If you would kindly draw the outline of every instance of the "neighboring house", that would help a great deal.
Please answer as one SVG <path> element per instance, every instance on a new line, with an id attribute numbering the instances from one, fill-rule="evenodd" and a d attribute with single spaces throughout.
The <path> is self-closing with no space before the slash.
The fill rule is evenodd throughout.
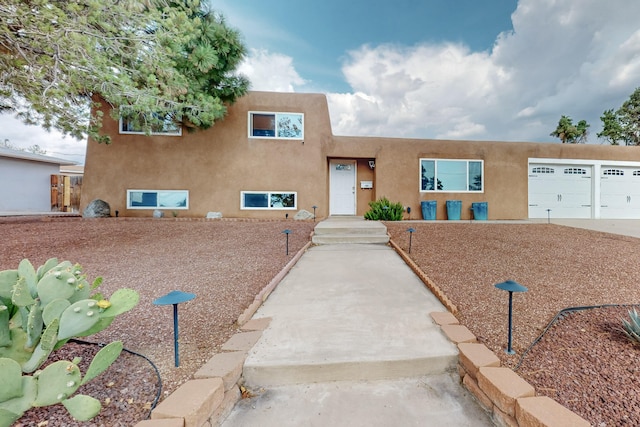
<path id="1" fill-rule="evenodd" d="M 103 145 L 88 141 L 81 208 L 96 198 L 104 200 L 122 216 L 151 216 L 154 209 L 165 209 L 168 216 L 203 217 L 209 212 L 221 212 L 224 217 L 265 218 L 290 218 L 299 210 L 316 211 L 318 218 L 334 215 L 363 215 L 372 201 L 384 196 L 411 209 L 404 218 L 421 219 L 421 201 L 437 201 L 437 219 L 447 219 L 446 200 L 460 200 L 462 219 L 469 219 L 471 203 L 487 202 L 489 219 L 568 218 L 640 218 L 640 147 L 519 142 L 475 141 L 333 136 L 326 97 L 321 94 L 251 92 L 229 108 L 227 117 L 208 130 L 194 132 L 169 126 L 145 137 L 129 124 L 110 120 L 106 105 L 104 129 L 112 138 L 112 145 Z"/>
<path id="2" fill-rule="evenodd" d="M 9 213 L 40 213 L 52 211 L 52 177 L 60 175 L 61 167 L 74 165 L 74 162 L 48 156 L 4 148 L 0 148 L 0 207 L 0 212 Z"/>

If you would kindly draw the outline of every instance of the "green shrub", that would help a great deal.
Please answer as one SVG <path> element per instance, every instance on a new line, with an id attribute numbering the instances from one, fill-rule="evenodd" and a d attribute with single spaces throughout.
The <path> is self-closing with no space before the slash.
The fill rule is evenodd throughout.
<path id="1" fill-rule="evenodd" d="M 629 314 L 630 320 L 622 319 L 623 327 L 623 331 L 628 338 L 633 342 L 640 345 L 640 317 L 638 313 L 635 308 L 633 310 L 629 310 Z"/>
<path id="2" fill-rule="evenodd" d="M 403 219 L 404 206 L 400 203 L 392 203 L 385 197 L 383 197 L 376 201 L 369 202 L 370 210 L 365 213 L 364 218 L 368 220 L 393 221 L 399 221 Z"/>

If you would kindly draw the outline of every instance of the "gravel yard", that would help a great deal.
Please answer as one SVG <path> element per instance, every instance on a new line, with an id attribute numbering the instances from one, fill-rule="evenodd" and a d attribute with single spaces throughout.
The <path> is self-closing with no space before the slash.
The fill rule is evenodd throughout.
<path id="1" fill-rule="evenodd" d="M 560 310 L 570 307 L 612 304 L 640 304 L 640 239 L 549 224 L 439 223 L 410 223 L 414 230 L 410 256 L 459 309 L 458 319 L 499 357 L 505 366 L 516 367 L 523 354 Z M 517 372 L 534 386 L 539 394 L 548 395 L 576 412 L 598 427 L 629 425 L 640 425 L 640 404 L 637 392 L 640 388 L 640 346 L 634 346 L 621 334 L 621 318 L 627 317 L 628 307 L 584 311 L 566 316 L 554 325 L 541 341 L 528 352 Z M 508 327 L 508 292 L 496 289 L 494 285 L 512 279 L 528 288 L 528 292 L 513 294 L 513 357 L 506 354 Z M 407 252 L 409 240 L 406 223 L 386 223 L 392 238 Z"/>
<path id="2" fill-rule="evenodd" d="M 81 263 L 90 277 L 104 276 L 103 293 L 109 295 L 120 287 L 135 288 L 141 295 L 141 303 L 133 310 L 117 319 L 112 327 L 88 340 L 106 342 L 121 339 L 127 348 L 147 356 L 156 365 L 162 378 L 162 398 L 174 390 L 220 349 L 220 345 L 238 330 L 235 321 L 257 294 L 309 240 L 314 223 L 293 221 L 203 221 L 113 218 L 104 220 L 0 218 L 0 270 L 16 268 L 20 260 L 28 257 L 36 267 L 51 257 Z M 607 304 L 636 304 L 640 302 L 640 239 L 545 224 L 447 223 L 386 223 L 393 240 L 408 251 L 408 226 L 415 228 L 410 256 L 459 309 L 458 318 L 509 367 L 516 367 L 524 353 L 558 311 L 566 307 Z M 583 311 L 562 317 L 527 354 L 517 372 L 534 385 L 539 393 L 549 395 L 589 420 L 595 426 L 640 425 L 640 403 L 636 394 L 640 387 L 639 348 L 628 342 L 620 332 L 620 318 L 626 316 L 627 307 Z M 78 425 L 129 426 L 145 417 L 158 389 L 152 366 L 139 357 L 124 354 L 104 376 L 97 379 L 85 392 L 103 400 L 104 412 L 90 423 L 71 423 L 62 409 L 31 410 L 18 425 L 34 426 L 48 418 L 48 427 Z M 175 289 L 197 294 L 196 299 L 180 306 L 180 368 L 173 367 L 172 308 L 154 306 L 151 301 Z M 510 278 L 529 288 L 528 292 L 514 295 L 513 356 L 506 355 L 508 294 L 493 286 Z M 91 346 L 75 346 L 59 357 L 70 357 L 71 351 L 85 354 Z M 290 228 L 288 257 L 285 253 L 285 228 Z"/>

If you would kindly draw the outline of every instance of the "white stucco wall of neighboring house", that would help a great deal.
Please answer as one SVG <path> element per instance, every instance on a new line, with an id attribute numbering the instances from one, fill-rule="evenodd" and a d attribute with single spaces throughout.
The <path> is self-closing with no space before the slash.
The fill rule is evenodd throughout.
<path id="1" fill-rule="evenodd" d="M 59 174 L 61 165 L 73 165 L 73 162 L 46 156 L 38 155 L 0 148 L 0 211 L 9 213 L 16 212 L 51 212 L 51 175 Z"/>

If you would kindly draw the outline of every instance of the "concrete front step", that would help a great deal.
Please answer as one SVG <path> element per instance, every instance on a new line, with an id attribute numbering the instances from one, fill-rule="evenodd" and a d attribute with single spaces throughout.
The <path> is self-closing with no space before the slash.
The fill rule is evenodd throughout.
<path id="1" fill-rule="evenodd" d="M 346 244 L 350 243 L 363 244 L 387 244 L 389 241 L 389 236 L 385 234 L 381 235 L 345 234 L 328 234 L 318 235 L 314 234 L 312 238 L 312 243 L 320 245 L 323 244 Z"/>
<path id="2" fill-rule="evenodd" d="M 349 360 L 339 360 L 350 355 L 338 355 L 328 356 L 324 359 L 311 360 L 305 359 L 304 355 L 298 355 L 301 360 L 295 360 L 284 358 L 280 360 L 261 360 L 257 358 L 248 357 L 243 368 L 243 376 L 246 384 L 267 387 L 308 383 L 316 383 L 336 381 L 369 381 L 416 377 L 428 375 L 437 375 L 454 371 L 457 366 L 457 351 L 443 342 L 441 349 L 433 348 L 427 349 L 421 354 L 414 353 L 410 350 L 400 351 L 394 348 L 390 353 L 384 354 L 384 349 L 375 357 L 369 357 L 365 355 L 353 354 Z M 442 338 L 438 331 L 433 331 L 434 336 L 426 339 L 437 342 Z"/>
<path id="3" fill-rule="evenodd" d="M 389 240 L 386 227 L 381 223 L 377 221 L 367 221 L 360 217 L 329 217 L 329 218 L 317 224 L 314 230 L 314 235 L 311 241 L 315 244 L 357 243 L 362 244 L 387 244 Z"/>

